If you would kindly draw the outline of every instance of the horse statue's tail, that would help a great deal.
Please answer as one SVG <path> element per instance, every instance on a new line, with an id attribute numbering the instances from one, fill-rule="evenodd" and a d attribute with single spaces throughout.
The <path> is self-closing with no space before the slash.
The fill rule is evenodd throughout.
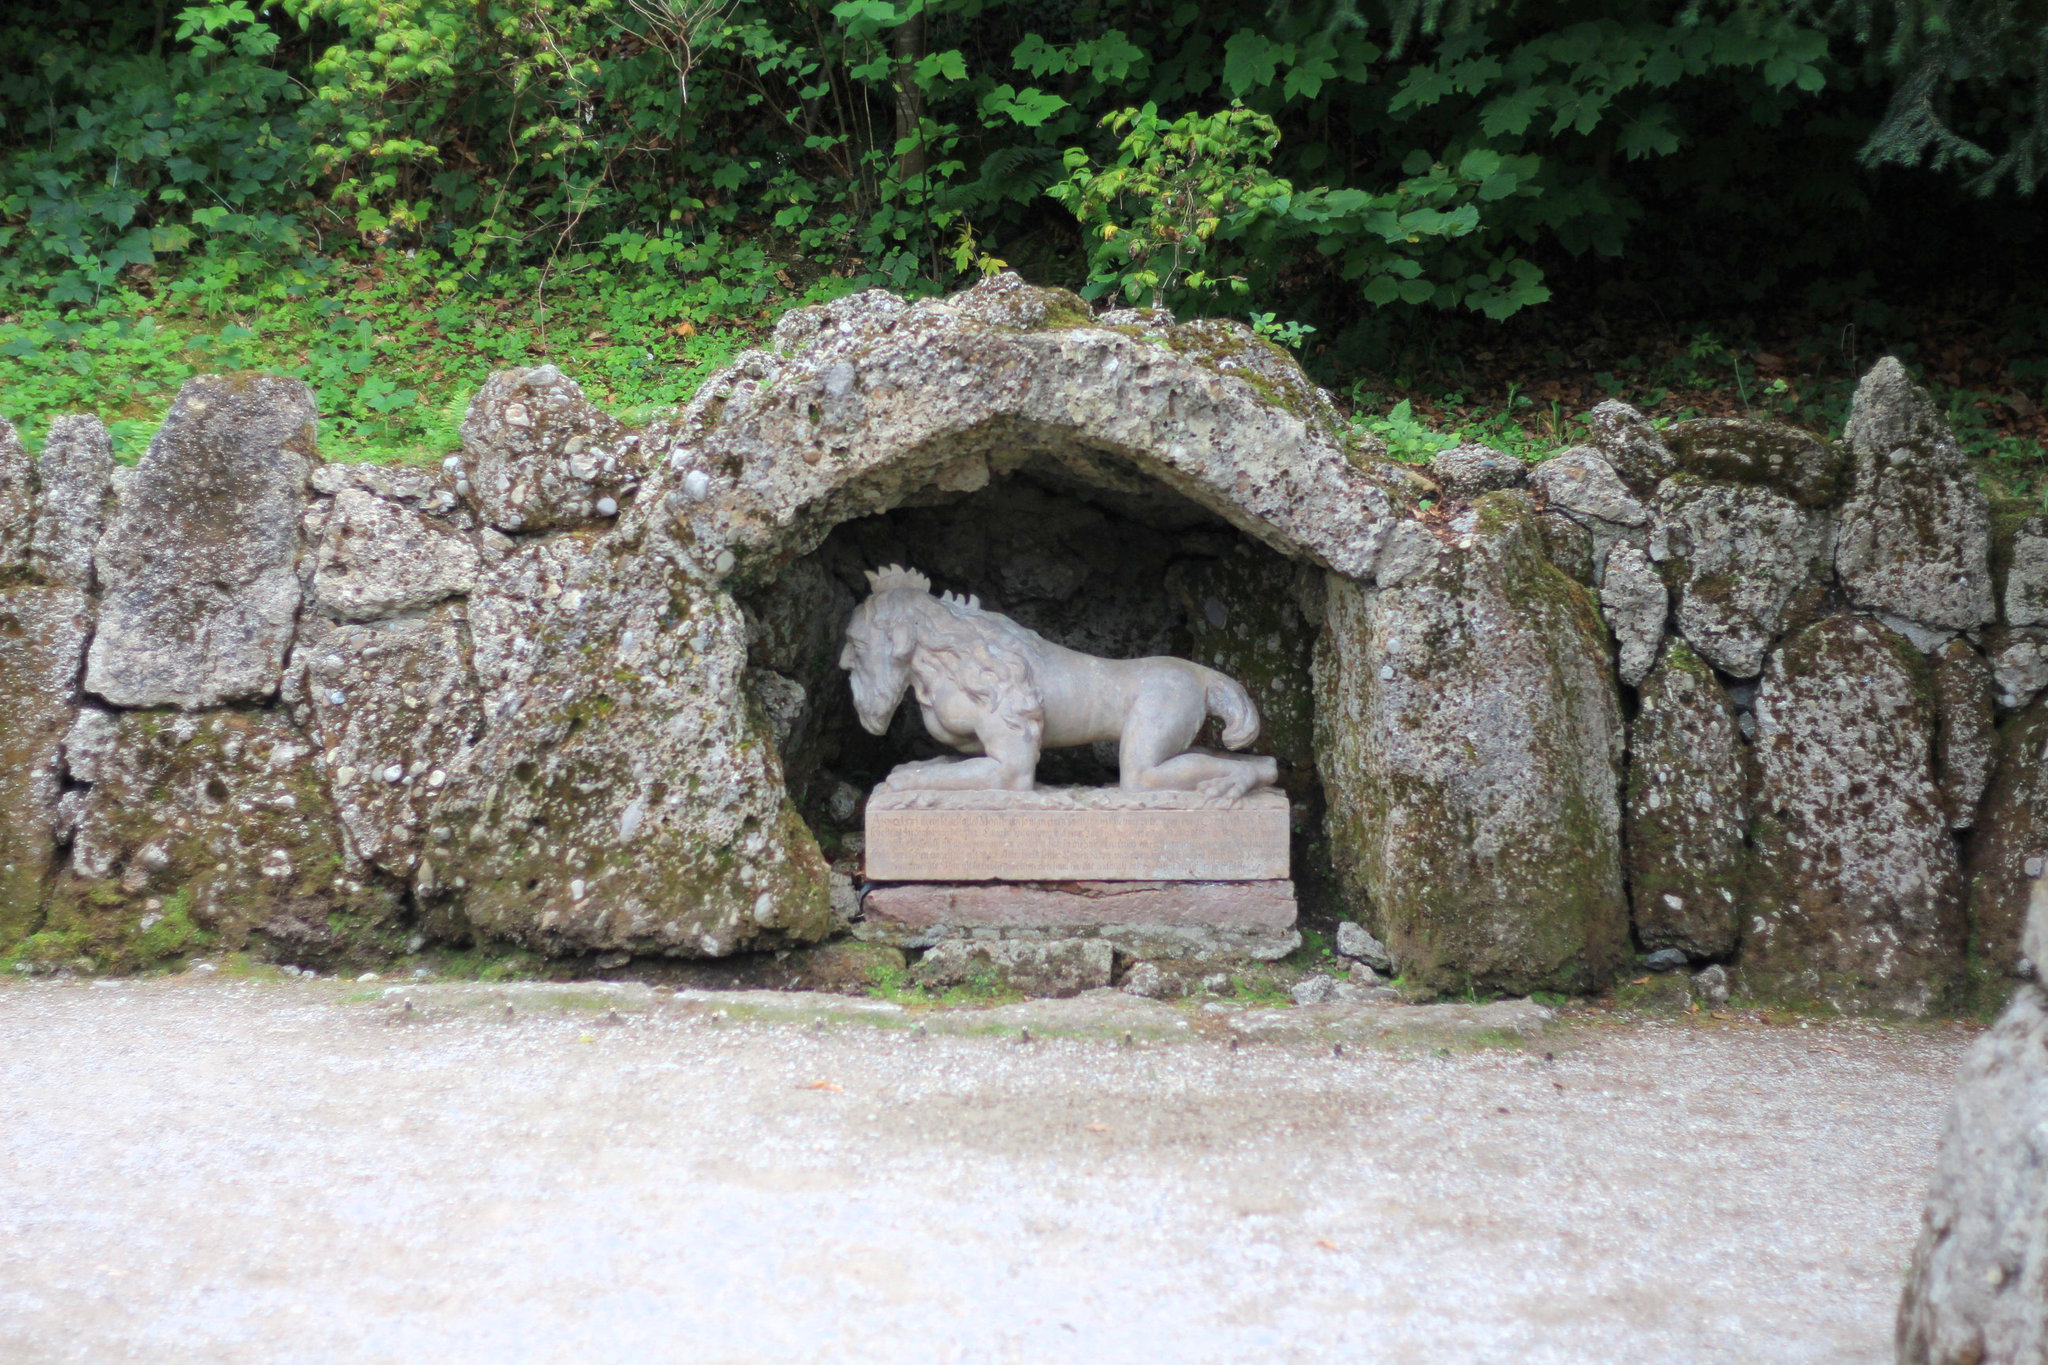
<path id="1" fill-rule="evenodd" d="M 1239 750 L 1254 742 L 1260 733 L 1261 721 L 1257 708 L 1244 687 L 1226 675 L 1210 670 L 1204 701 L 1208 712 L 1222 722 L 1221 741 L 1230 750 Z"/>

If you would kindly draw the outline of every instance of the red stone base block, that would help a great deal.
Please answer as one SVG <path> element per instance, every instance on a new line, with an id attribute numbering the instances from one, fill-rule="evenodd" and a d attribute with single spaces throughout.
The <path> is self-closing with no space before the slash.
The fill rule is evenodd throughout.
<path id="1" fill-rule="evenodd" d="M 874 884 L 862 896 L 863 920 L 855 930 L 861 938 L 917 948 L 956 939 L 1102 938 L 1135 955 L 1194 959 L 1279 958 L 1297 946 L 1295 889 L 1289 880 L 1241 882 L 982 882 Z"/>

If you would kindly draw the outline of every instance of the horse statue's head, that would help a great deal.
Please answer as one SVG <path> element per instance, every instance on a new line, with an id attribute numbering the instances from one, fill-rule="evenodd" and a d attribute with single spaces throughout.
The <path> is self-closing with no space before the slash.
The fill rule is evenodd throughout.
<path id="1" fill-rule="evenodd" d="M 912 657 L 916 647 L 918 618 L 930 598 L 930 580 L 916 571 L 893 565 L 867 572 L 871 595 L 856 609 L 846 629 L 839 667 L 849 672 L 856 713 L 863 728 L 873 735 L 883 735 L 910 681 Z"/>

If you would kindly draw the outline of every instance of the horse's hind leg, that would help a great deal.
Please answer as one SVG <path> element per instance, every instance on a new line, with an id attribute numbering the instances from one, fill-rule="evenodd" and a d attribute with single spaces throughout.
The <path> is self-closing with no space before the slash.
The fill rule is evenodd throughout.
<path id="1" fill-rule="evenodd" d="M 1185 724 L 1151 725 L 1140 721 L 1126 731 L 1120 743 L 1120 787 L 1124 790 L 1164 790 L 1197 791 L 1216 797 L 1237 797 L 1256 787 L 1273 784 L 1277 779 L 1277 764 L 1271 757 L 1241 756 L 1188 747 L 1199 727 Z"/>
<path id="2" fill-rule="evenodd" d="M 1270 757 L 1227 754 L 1204 749 L 1195 749 L 1177 755 L 1148 769 L 1135 784 L 1127 776 L 1121 785 L 1127 790 L 1136 788 L 1193 791 L 1216 797 L 1238 797 L 1257 787 L 1272 785 L 1277 781 L 1277 761 Z"/>

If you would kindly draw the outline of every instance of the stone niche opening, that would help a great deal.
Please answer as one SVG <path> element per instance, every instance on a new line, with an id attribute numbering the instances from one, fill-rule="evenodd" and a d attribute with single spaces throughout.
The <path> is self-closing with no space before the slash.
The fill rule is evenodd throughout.
<path id="1" fill-rule="evenodd" d="M 782 755 L 788 791 L 829 857 L 838 862 L 860 825 L 864 797 L 897 763 L 948 753 L 927 736 L 914 704 L 906 699 L 885 736 L 870 736 L 855 719 L 846 675 L 836 666 L 845 622 L 867 591 L 864 571 L 896 562 L 928 574 L 934 591 L 972 595 L 1058 644 L 1109 658 L 1178 655 L 1218 668 L 1245 683 L 1261 712 L 1261 736 L 1248 751 L 1276 756 L 1292 807 L 1294 872 L 1307 914 L 1329 882 L 1323 832 L 1323 796 L 1313 757 L 1314 697 L 1311 668 L 1321 612 L 1323 569 L 1280 553 L 1115 457 L 1090 451 L 1084 473 L 1054 457 L 1034 457 L 975 488 L 925 487 L 886 511 L 841 520 L 812 552 L 739 594 L 750 632 L 748 693 L 764 709 Z M 1046 751 L 1037 770 L 1041 785 L 1115 785 L 1118 776 L 1114 744 Z M 1200 743 L 1219 746 L 1213 718 Z"/>

